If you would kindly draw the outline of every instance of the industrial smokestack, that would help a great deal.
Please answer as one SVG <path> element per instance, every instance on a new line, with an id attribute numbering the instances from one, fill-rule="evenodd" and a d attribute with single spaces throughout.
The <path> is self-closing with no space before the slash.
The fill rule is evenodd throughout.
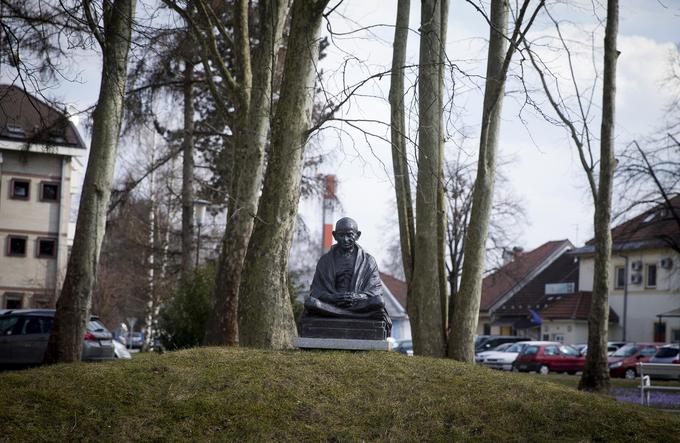
<path id="1" fill-rule="evenodd" d="M 331 247 L 333 238 L 332 237 L 335 204 L 336 200 L 336 175 L 326 175 L 324 178 L 324 186 L 323 211 L 322 218 L 323 222 L 322 239 L 322 253 L 325 253 L 329 251 Z"/>

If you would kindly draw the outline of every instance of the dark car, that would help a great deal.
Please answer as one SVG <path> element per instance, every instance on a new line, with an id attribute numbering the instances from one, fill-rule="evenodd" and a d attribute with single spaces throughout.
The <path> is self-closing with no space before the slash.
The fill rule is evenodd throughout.
<path id="1" fill-rule="evenodd" d="M 128 337 L 128 346 L 133 349 L 140 349 L 143 347 L 144 341 L 144 334 L 141 332 L 132 332 Z"/>
<path id="2" fill-rule="evenodd" d="M 527 337 L 513 336 L 489 335 L 481 335 L 476 337 L 475 342 L 475 354 L 495 348 L 500 344 L 509 343 L 521 342 L 525 341 L 529 341 L 532 339 Z"/>
<path id="3" fill-rule="evenodd" d="M 413 349 L 412 340 L 401 340 L 394 349 L 394 351 L 407 355 L 412 356 L 413 354 Z"/>
<path id="4" fill-rule="evenodd" d="M 38 365 L 42 363 L 54 317 L 55 309 L 20 309 L 18 310 L 8 310 L 0 315 L 0 365 L 7 367 L 20 367 Z M 81 359 L 85 361 L 110 360 L 114 359 L 114 346 L 112 342 L 112 335 L 95 315 L 86 323 Z"/>
<path id="5" fill-rule="evenodd" d="M 615 351 L 609 358 L 610 377 L 624 377 L 627 379 L 634 379 L 637 375 L 636 364 L 639 362 L 647 362 L 655 355 L 661 344 L 657 343 L 630 343 Z"/>
<path id="6" fill-rule="evenodd" d="M 513 370 L 523 372 L 537 372 L 543 375 L 546 375 L 551 372 L 564 372 L 572 374 L 583 370 L 585 363 L 585 358 L 573 347 L 556 342 L 535 341 L 537 342 L 527 342 L 515 360 Z"/>

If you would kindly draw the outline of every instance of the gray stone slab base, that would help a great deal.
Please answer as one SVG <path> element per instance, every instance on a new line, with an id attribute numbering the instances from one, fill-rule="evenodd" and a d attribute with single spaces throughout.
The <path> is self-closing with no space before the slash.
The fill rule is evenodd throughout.
<path id="1" fill-rule="evenodd" d="M 325 338 L 299 337 L 296 341 L 296 347 L 303 349 L 325 349 L 348 350 L 375 350 L 386 351 L 390 350 L 390 345 L 388 341 L 384 340 L 343 339 Z"/>

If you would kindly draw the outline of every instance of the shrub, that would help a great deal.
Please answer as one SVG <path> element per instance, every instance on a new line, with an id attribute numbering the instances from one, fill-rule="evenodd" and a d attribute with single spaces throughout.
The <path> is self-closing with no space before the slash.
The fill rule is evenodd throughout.
<path id="1" fill-rule="evenodd" d="M 215 264 L 209 264 L 197 269 L 185 280 L 181 281 L 173 297 L 161 309 L 159 322 L 161 343 L 166 349 L 171 350 L 199 346 L 202 342 L 205 332 L 208 315 L 212 306 L 212 299 L 215 277 Z"/>

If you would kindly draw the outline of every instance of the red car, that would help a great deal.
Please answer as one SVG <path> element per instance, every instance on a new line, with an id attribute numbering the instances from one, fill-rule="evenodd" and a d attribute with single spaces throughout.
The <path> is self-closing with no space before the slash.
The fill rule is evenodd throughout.
<path id="1" fill-rule="evenodd" d="M 657 343 L 630 343 L 616 350 L 609 358 L 610 377 L 624 377 L 627 379 L 633 379 L 637 376 L 636 365 L 639 362 L 648 362 L 654 356 L 658 349 L 663 344 Z"/>
<path id="2" fill-rule="evenodd" d="M 517 357 L 514 363 L 514 370 L 522 372 L 534 371 L 547 376 L 548 372 L 565 372 L 572 374 L 583 370 L 585 362 L 585 357 L 581 356 L 575 348 L 556 342 L 535 341 L 537 342 L 526 342 L 524 348 Z"/>

